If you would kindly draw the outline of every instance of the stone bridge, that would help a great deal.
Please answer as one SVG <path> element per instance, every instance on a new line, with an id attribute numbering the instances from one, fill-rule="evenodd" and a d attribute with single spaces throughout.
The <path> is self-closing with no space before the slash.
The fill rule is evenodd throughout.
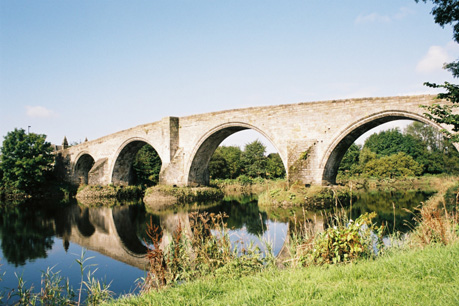
<path id="1" fill-rule="evenodd" d="M 365 132 L 381 124 L 398 119 L 410 119 L 427 123 L 438 128 L 443 128 L 422 115 L 426 111 L 418 106 L 447 102 L 436 100 L 434 95 L 421 95 L 419 96 L 408 96 L 338 100 L 238 109 L 181 117 L 166 117 L 160 121 L 141 125 L 74 146 L 58 152 L 65 165 L 65 179 L 75 183 L 128 185 L 132 182 L 131 167 L 134 158 L 139 149 L 146 144 L 151 145 L 158 153 L 162 162 L 160 177 L 160 184 L 183 186 L 207 185 L 209 181 L 208 163 L 214 151 L 225 138 L 239 131 L 249 129 L 257 131 L 269 140 L 278 151 L 285 167 L 289 183 L 298 182 L 318 185 L 335 183 L 338 167 L 345 152 L 354 141 Z"/>

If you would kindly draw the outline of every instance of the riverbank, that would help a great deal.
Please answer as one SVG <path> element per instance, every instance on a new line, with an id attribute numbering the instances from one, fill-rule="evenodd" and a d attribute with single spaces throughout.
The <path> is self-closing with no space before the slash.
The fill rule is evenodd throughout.
<path id="1" fill-rule="evenodd" d="M 227 196 L 259 194 L 269 189 L 278 188 L 288 188 L 287 180 L 283 179 L 267 180 L 269 179 L 257 178 L 253 179 L 245 176 L 241 176 L 236 179 L 224 179 L 226 180 L 219 179 L 215 180 L 211 180 L 210 185 L 218 188 Z"/>
<path id="2" fill-rule="evenodd" d="M 79 203 L 89 206 L 112 206 L 117 205 L 118 201 L 125 200 L 129 200 L 134 201 L 142 198 L 144 192 L 140 186 L 119 186 L 109 185 L 105 186 L 97 185 L 83 185 L 79 187 L 75 197 Z"/>
<path id="3" fill-rule="evenodd" d="M 369 178 L 341 180 L 339 185 L 331 186 L 314 186 L 306 187 L 300 184 L 293 184 L 289 187 L 276 185 L 266 185 L 266 189 L 259 194 L 259 207 L 283 207 L 285 208 L 302 206 L 306 209 L 319 209 L 328 208 L 340 203 L 348 203 L 355 198 L 356 194 L 373 190 L 394 191 L 420 190 L 433 193 L 441 190 L 444 186 L 448 186 L 452 183 L 459 181 L 459 177 L 447 176 L 425 176 L 421 177 L 410 177 L 394 179 L 380 178 Z"/>
<path id="4" fill-rule="evenodd" d="M 459 260 L 459 242 L 448 246 L 431 246 L 423 249 L 397 250 L 373 260 L 363 260 L 347 265 L 323 266 L 283 270 L 271 269 L 254 275 L 233 279 L 227 277 L 203 279 L 159 291 L 155 291 L 135 297 L 113 301 L 106 305 L 275 305 L 382 305 L 447 305 L 457 305 L 459 301 Z"/>
<path id="5" fill-rule="evenodd" d="M 209 202 L 223 200 L 224 194 L 219 188 L 207 187 L 177 187 L 158 185 L 157 186 L 151 187 L 146 190 L 143 200 L 147 208 L 154 211 L 158 211 L 173 207 L 176 205 L 180 204 L 200 202 L 204 203 Z"/>
<path id="6" fill-rule="evenodd" d="M 50 181 L 39 188 L 32 193 L 28 193 L 15 189 L 10 189 L 0 186 L 0 202 L 5 202 L 17 204 L 21 203 L 27 200 L 34 199 L 58 199 L 62 202 L 67 202 L 71 199 L 74 198 L 77 192 L 77 187 L 68 183 L 60 181 Z"/>

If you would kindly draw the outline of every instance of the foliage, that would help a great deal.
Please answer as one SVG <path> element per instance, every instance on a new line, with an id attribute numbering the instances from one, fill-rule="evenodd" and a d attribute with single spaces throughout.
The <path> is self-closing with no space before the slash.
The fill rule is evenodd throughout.
<path id="1" fill-rule="evenodd" d="M 133 168 L 135 184 L 140 185 L 144 185 L 148 187 L 155 185 L 159 182 L 159 174 L 161 169 L 162 163 L 160 158 L 158 154 L 154 148 L 149 145 L 144 145 L 137 153 L 134 160 L 132 168 Z"/>
<path id="2" fill-rule="evenodd" d="M 339 187 L 333 188 L 319 186 L 305 187 L 301 184 L 294 184 L 287 188 L 283 188 L 275 187 L 261 193 L 258 198 L 258 204 L 263 207 L 284 207 L 282 208 L 300 206 L 310 210 L 315 210 L 332 207 L 338 202 L 348 202 L 351 196 L 348 192 L 346 188 Z"/>
<path id="3" fill-rule="evenodd" d="M 434 17 L 436 23 L 443 27 L 446 25 L 450 24 L 453 26 L 454 40 L 459 43 L 459 0 L 431 0 L 434 5 L 435 5 L 431 12 Z M 459 76 L 459 71 L 455 70 L 453 72 L 455 76 Z M 429 0 L 421 0 L 426 3 Z M 419 2 L 419 0 L 414 1 Z"/>
<path id="4" fill-rule="evenodd" d="M 1 184 L 8 189 L 22 191 L 31 194 L 39 188 L 46 180 L 52 169 L 52 165 L 54 158 L 52 154 L 52 148 L 50 143 L 46 141 L 46 135 L 31 133 L 26 134 L 25 129 L 15 129 L 14 131 L 8 132 L 4 139 L 0 157 L 0 167 L 2 170 L 3 176 Z"/>
<path id="5" fill-rule="evenodd" d="M 382 177 L 386 177 L 393 178 L 391 177 L 412 176 L 416 176 L 422 174 L 422 167 L 409 155 L 400 151 L 399 153 L 393 154 L 389 156 L 384 156 L 380 158 L 371 160 L 367 162 L 364 166 L 362 170 L 363 173 L 368 176 Z"/>
<path id="6" fill-rule="evenodd" d="M 406 127 L 404 131 L 404 135 L 409 135 L 421 142 L 423 146 L 429 151 L 439 151 L 444 152 L 447 148 L 449 143 L 441 133 L 435 128 L 430 125 L 415 121 Z"/>
<path id="7" fill-rule="evenodd" d="M 457 85 L 446 82 L 442 85 L 426 82 L 425 85 L 434 88 L 442 88 L 446 90 L 446 93 L 441 93 L 436 97 L 439 99 L 445 99 L 453 104 L 449 106 L 447 105 L 435 104 L 431 106 L 424 106 L 431 113 L 425 114 L 428 118 L 436 122 L 451 125 L 454 133 L 451 133 L 446 130 L 442 130 L 448 137 L 455 142 L 459 142 L 459 114 L 453 114 L 453 109 L 458 107 L 459 99 L 459 86 Z M 431 0 L 434 6 L 431 12 L 436 23 L 443 27 L 449 24 L 453 25 L 453 36 L 455 41 L 459 43 L 459 0 Z M 459 59 L 454 62 L 448 63 L 444 65 L 444 68 L 450 71 L 455 78 L 459 77 Z M 421 0 L 426 3 L 428 0 Z M 414 1 L 419 2 L 419 0 Z"/>
<path id="8" fill-rule="evenodd" d="M 361 147 L 360 145 L 356 145 L 354 142 L 348 149 L 343 157 L 343 158 L 339 166 L 339 171 L 342 172 L 349 171 L 347 172 L 352 171 L 352 167 L 359 162 L 359 158 Z"/>
<path id="9" fill-rule="evenodd" d="M 437 174 L 442 173 L 455 174 L 459 174 L 459 153 L 450 140 L 434 127 L 418 122 L 413 122 L 402 133 L 397 129 L 393 129 L 376 133 L 367 138 L 362 148 L 354 144 L 351 146 L 345 154 L 339 168 L 340 175 L 353 175 L 382 177 L 411 176 L 425 174 Z"/>
<path id="10" fill-rule="evenodd" d="M 164 236 L 160 228 L 151 222 L 147 227 L 147 234 L 153 244 L 148 246 L 147 257 L 150 263 L 148 272 L 143 285 L 143 290 L 160 289 L 178 282 L 193 280 L 200 277 L 220 275 L 239 277 L 264 269 L 268 262 L 272 263 L 272 254 L 263 257 L 259 249 L 254 247 L 244 248 L 232 247 L 227 226 L 224 220 L 227 216 L 223 214 L 193 213 L 190 217 L 190 232 L 180 222 L 169 241 L 171 242 L 164 248 L 162 247 Z"/>
<path id="11" fill-rule="evenodd" d="M 231 175 L 229 168 L 228 163 L 224 156 L 221 152 L 223 147 L 219 147 L 214 153 L 209 163 L 209 169 L 210 177 L 213 178 L 229 178 Z"/>
<path id="12" fill-rule="evenodd" d="M 157 197 L 158 195 L 169 196 L 174 197 L 178 203 L 191 203 L 198 202 L 215 201 L 223 199 L 223 193 L 220 189 L 211 187 L 175 187 L 163 185 L 159 185 L 157 186 L 151 187 L 146 190 L 144 199 L 153 197 Z"/>
<path id="13" fill-rule="evenodd" d="M 430 106 L 423 106 L 431 113 L 425 113 L 426 117 L 440 124 L 444 124 L 451 125 L 454 133 L 452 133 L 444 129 L 441 130 L 444 134 L 454 142 L 459 142 L 459 114 L 453 114 L 454 110 L 458 108 L 459 98 L 459 85 L 457 85 L 446 82 L 442 85 L 426 82 L 425 85 L 434 88 L 442 88 L 446 89 L 446 93 L 441 93 L 437 95 L 437 99 L 443 99 L 454 104 L 450 105 L 434 104 Z"/>
<path id="14" fill-rule="evenodd" d="M 459 305 L 459 284 L 458 280 L 459 270 L 459 243 L 445 247 L 429 247 L 424 249 L 398 251 L 372 260 L 362 260 L 358 264 L 303 268 L 297 269 L 268 269 L 258 274 L 234 279 L 228 277 L 217 279 L 212 278 L 193 281 L 162 291 L 112 301 L 109 305 L 303 305 L 449 305 Z"/>
<path id="15" fill-rule="evenodd" d="M 97 269 L 88 272 L 86 281 L 84 278 L 84 271 L 93 266 L 85 263 L 93 257 L 85 258 L 85 250 L 82 250 L 81 257 L 75 261 L 80 265 L 81 275 L 80 287 L 77 294 L 69 284 L 69 278 L 65 279 L 60 275 L 60 271 L 54 272 L 52 267 L 48 267 L 47 270 L 42 272 L 41 277 L 41 287 L 39 292 L 35 293 L 33 286 L 27 287 L 25 282 L 21 276 L 16 275 L 18 282 L 17 290 L 12 290 L 8 295 L 6 302 L 15 302 L 11 305 L 73 305 L 78 306 L 83 305 L 98 305 L 111 299 L 114 293 L 109 290 L 110 284 L 101 283 L 93 276 Z M 87 296 L 84 300 L 82 298 L 84 294 Z"/>
<path id="16" fill-rule="evenodd" d="M 413 241 L 418 243 L 422 246 L 433 244 L 440 244 L 445 245 L 457 242 L 459 239 L 459 186 L 457 178 L 452 180 L 446 181 L 440 186 L 438 193 L 433 196 L 419 207 L 412 212 L 408 211 L 414 214 L 414 219 L 416 223 L 413 229 L 411 236 Z"/>
<path id="17" fill-rule="evenodd" d="M 382 234 L 384 227 L 379 228 L 373 224 L 372 220 L 376 215 L 376 213 L 364 214 L 355 220 L 343 221 L 338 218 L 324 231 L 317 234 L 312 240 L 308 237 L 301 239 L 296 238 L 297 241 L 307 241 L 306 245 L 300 244 L 296 246 L 297 250 L 293 261 L 297 261 L 304 265 L 319 264 L 317 265 L 328 264 L 333 264 L 351 261 L 363 257 L 367 258 L 376 255 L 378 249 L 382 244 Z M 304 233 L 309 234 L 306 230 Z"/>
<path id="18" fill-rule="evenodd" d="M 111 206 L 117 204 L 117 201 L 128 200 L 134 200 L 142 198 L 144 191 L 142 186 L 126 186 L 104 185 L 106 186 L 98 185 L 81 185 L 78 189 L 76 197 L 79 202 L 89 206 Z"/>
<path id="19" fill-rule="evenodd" d="M 243 150 L 236 146 L 221 146 L 216 149 L 209 163 L 209 171 L 211 179 L 234 179 L 239 178 L 243 184 L 251 184 L 250 179 L 257 178 L 266 178 L 270 179 L 281 178 L 285 177 L 285 169 L 282 161 L 278 153 L 272 153 L 265 157 L 266 148 L 258 139 L 253 142 L 246 144 Z"/>
<path id="20" fill-rule="evenodd" d="M 405 153 L 416 159 L 420 156 L 424 146 L 420 139 L 415 138 L 410 135 L 403 134 L 396 128 L 385 131 L 382 131 L 378 133 L 373 134 L 365 140 L 364 147 L 374 152 L 379 156 L 387 156 L 401 152 Z"/>
<path id="21" fill-rule="evenodd" d="M 266 177 L 270 179 L 280 178 L 284 178 L 285 176 L 285 169 L 279 153 L 272 153 L 267 156 L 266 175 Z"/>
<path id="22" fill-rule="evenodd" d="M 241 162 L 241 158 L 242 152 L 240 148 L 236 146 L 222 146 L 216 149 L 216 151 L 220 151 L 222 155 L 225 159 L 227 163 L 229 172 L 226 178 L 233 179 L 237 178 L 241 173 L 243 167 Z"/>
<path id="23" fill-rule="evenodd" d="M 241 162 L 243 166 L 244 172 L 246 175 L 252 178 L 257 177 L 266 177 L 266 168 L 267 162 L 265 156 L 266 146 L 258 140 L 252 142 L 245 145 L 244 150 L 241 156 Z"/>

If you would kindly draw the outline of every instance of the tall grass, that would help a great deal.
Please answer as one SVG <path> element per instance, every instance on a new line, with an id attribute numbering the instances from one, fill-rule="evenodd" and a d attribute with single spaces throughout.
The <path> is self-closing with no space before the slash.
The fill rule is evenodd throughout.
<path id="1" fill-rule="evenodd" d="M 0 294 L 0 302 L 3 301 L 8 305 L 73 305 L 77 306 L 84 305 L 98 305 L 103 302 L 110 300 L 114 294 L 109 288 L 111 284 L 102 283 L 93 276 L 97 269 L 91 269 L 92 265 L 87 264 L 88 260 L 92 259 L 92 257 L 85 257 L 85 250 L 82 250 L 80 258 L 76 260 L 80 267 L 81 277 L 79 289 L 76 291 L 70 286 L 68 278 L 64 279 L 60 274 L 60 271 L 55 272 L 52 267 L 48 267 L 47 270 L 42 272 L 39 291 L 35 292 L 33 285 L 28 286 L 21 276 L 16 275 L 18 282 L 17 288 L 11 290 L 6 294 Z M 85 271 L 87 271 L 86 278 L 85 278 Z"/>
<path id="2" fill-rule="evenodd" d="M 261 253 L 260 248 L 252 246 L 245 247 L 241 244 L 232 245 L 229 235 L 229 231 L 225 222 L 226 214 L 191 213 L 189 217 L 189 227 L 179 223 L 168 244 L 164 245 L 165 236 L 157 225 L 152 224 L 151 220 L 147 227 L 147 233 L 152 243 L 148 246 L 147 257 L 150 263 L 149 269 L 142 288 L 144 292 L 153 289 L 157 290 L 183 282 L 188 282 L 197 278 L 205 278 L 223 274 L 233 277 L 238 277 L 263 270 L 274 263 L 272 252 Z"/>
<path id="3" fill-rule="evenodd" d="M 439 243 L 445 245 L 453 243 L 459 240 L 459 181 L 448 181 L 439 187 L 439 192 L 433 196 L 421 206 L 416 209 L 414 213 L 416 217 L 415 220 L 417 222 L 411 235 L 412 243 L 420 246 L 424 246 L 435 243 Z"/>

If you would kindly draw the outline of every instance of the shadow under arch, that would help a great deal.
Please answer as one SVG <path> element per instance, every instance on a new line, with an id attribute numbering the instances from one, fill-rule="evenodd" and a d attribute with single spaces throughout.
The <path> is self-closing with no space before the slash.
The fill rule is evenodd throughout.
<path id="1" fill-rule="evenodd" d="M 75 177 L 78 181 L 79 184 L 88 184 L 88 177 L 89 173 L 95 162 L 94 158 L 88 153 L 84 152 L 83 152 L 78 157 L 73 170 Z"/>
<path id="2" fill-rule="evenodd" d="M 111 175 L 111 182 L 115 185 L 132 185 L 134 178 L 132 167 L 135 158 L 137 153 L 143 146 L 148 145 L 152 147 L 156 152 L 161 160 L 162 164 L 162 159 L 158 152 L 147 140 L 140 138 L 131 138 L 126 141 L 121 145 L 116 154 L 116 159 L 113 165 Z"/>
<path id="3" fill-rule="evenodd" d="M 198 141 L 198 142 L 194 149 L 189 163 L 187 169 L 189 169 L 187 183 L 188 186 L 199 186 L 203 185 L 205 186 L 209 184 L 209 175 L 208 164 L 214 152 L 223 140 L 224 140 L 231 135 L 237 132 L 250 129 L 259 133 L 265 137 L 276 149 L 278 151 L 284 165 L 284 168 L 287 169 L 285 159 L 277 147 L 276 143 L 272 142 L 272 137 L 264 131 L 253 125 L 241 122 L 230 122 L 216 126 L 209 131 Z"/>
<path id="4" fill-rule="evenodd" d="M 358 138 L 366 132 L 380 125 L 391 121 L 400 120 L 412 120 L 428 124 L 440 130 L 442 127 L 434 122 L 429 120 L 421 115 L 409 112 L 396 110 L 389 110 L 370 115 L 355 122 L 344 129 L 328 148 L 321 162 L 321 168 L 324 168 L 322 179 L 323 184 L 336 184 L 336 178 L 339 166 L 344 155 L 348 149 L 354 142 Z"/>

